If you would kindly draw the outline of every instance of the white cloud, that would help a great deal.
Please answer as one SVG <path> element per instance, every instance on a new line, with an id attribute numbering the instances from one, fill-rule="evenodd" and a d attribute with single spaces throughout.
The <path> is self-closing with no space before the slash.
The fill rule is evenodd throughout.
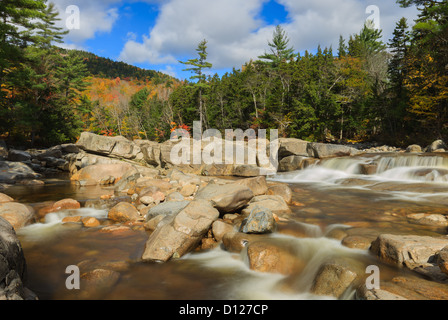
<path id="1" fill-rule="evenodd" d="M 196 45 L 204 38 L 208 40 L 208 59 L 216 69 L 239 67 L 245 62 L 262 54 L 268 49 L 267 42 L 271 40 L 274 27 L 260 20 L 259 15 L 266 0 L 167 0 L 160 7 L 160 12 L 155 25 L 141 42 L 131 39 L 126 43 L 119 58 L 129 63 L 173 64 L 183 56 L 196 57 Z M 366 9 L 369 5 L 376 5 L 380 10 L 381 26 L 384 30 L 385 41 L 389 40 L 396 23 L 402 16 L 406 16 L 412 21 L 416 16 L 416 8 L 406 9 L 401 8 L 392 0 L 376 0 L 376 4 L 363 0 L 277 0 L 288 11 L 288 22 L 281 24 L 287 32 L 293 47 L 298 51 L 315 49 L 319 44 L 323 47 L 333 46 L 336 51 L 340 34 L 346 37 L 359 32 L 367 18 Z"/>
<path id="2" fill-rule="evenodd" d="M 77 6 L 79 9 L 79 29 L 72 29 L 66 37 L 67 41 L 75 43 L 81 43 L 86 40 L 94 38 L 97 33 L 102 32 L 110 32 L 112 29 L 119 16 L 118 9 L 112 6 L 118 4 L 123 0 L 52 0 L 59 12 L 59 17 L 61 20 L 58 24 L 58 26 L 66 28 L 66 20 L 71 18 L 71 12 L 66 13 L 66 9 L 70 6 Z"/>

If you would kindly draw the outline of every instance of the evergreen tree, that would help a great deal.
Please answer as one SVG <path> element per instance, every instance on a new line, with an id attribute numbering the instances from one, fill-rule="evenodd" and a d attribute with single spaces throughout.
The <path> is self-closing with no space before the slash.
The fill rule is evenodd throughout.
<path id="1" fill-rule="evenodd" d="M 265 53 L 257 58 L 264 60 L 268 60 L 268 64 L 273 68 L 277 68 L 281 62 L 286 62 L 291 60 L 295 56 L 293 47 L 288 47 L 290 40 L 287 35 L 285 30 L 279 25 L 277 25 L 273 33 L 272 42 L 268 42 L 270 49 L 270 53 Z"/>
<path id="2" fill-rule="evenodd" d="M 179 61 L 180 63 L 191 66 L 193 67 L 182 70 L 184 71 L 190 71 L 195 74 L 189 79 L 198 81 L 193 85 L 198 91 L 200 126 L 201 130 L 203 128 L 204 118 L 203 105 L 204 107 L 203 95 L 204 89 L 208 88 L 208 85 L 206 81 L 206 76 L 204 73 L 204 69 L 208 69 L 212 68 L 212 64 L 206 61 L 208 56 L 207 49 L 207 40 L 203 39 L 199 44 L 196 50 L 200 58 L 191 59 L 185 62 Z"/>

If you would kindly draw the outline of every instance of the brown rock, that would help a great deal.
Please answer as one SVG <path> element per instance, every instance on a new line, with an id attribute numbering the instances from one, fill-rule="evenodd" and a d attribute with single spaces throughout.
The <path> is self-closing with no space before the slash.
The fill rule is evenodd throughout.
<path id="1" fill-rule="evenodd" d="M 125 163 L 113 163 L 111 164 L 97 164 L 88 166 L 83 168 L 73 175 L 72 174 L 71 180 L 83 186 L 88 185 L 94 185 L 99 184 L 102 179 L 113 177 L 115 182 L 125 175 L 127 171 L 132 169 L 132 165 Z"/>
<path id="2" fill-rule="evenodd" d="M 403 235 L 394 235 L 386 234 L 384 235 L 380 235 L 372 244 L 370 250 L 379 257 L 383 261 L 403 266 L 404 265 L 412 269 L 418 266 L 422 266 L 429 265 L 431 260 L 433 260 L 436 254 L 446 246 L 448 245 L 448 238 L 440 237 L 438 238 L 425 236 Z"/>
<path id="3" fill-rule="evenodd" d="M 202 239 L 207 233 L 211 226 L 219 217 L 219 213 L 208 201 L 202 200 L 193 200 L 185 208 L 175 215 L 168 216 L 166 223 L 156 229 L 150 236 L 146 244 L 142 259 L 150 261 L 158 261 L 165 262 L 174 257 L 181 257 L 195 248 L 200 243 Z"/>
<path id="4" fill-rule="evenodd" d="M 14 202 L 7 202 L 5 203 L 0 203 L 0 216 L 6 220 L 12 225 L 15 230 L 17 230 L 27 225 L 33 221 L 34 217 L 34 210 L 30 207 L 23 204 L 18 203 Z"/>
<path id="5" fill-rule="evenodd" d="M 223 213 L 228 213 L 233 212 L 241 208 L 249 202 L 253 197 L 253 193 L 248 187 L 236 184 L 235 183 L 223 185 L 214 184 L 210 183 L 206 187 L 199 190 L 196 195 L 195 199 L 207 200 L 212 202 L 213 206 Z"/>
<path id="6" fill-rule="evenodd" d="M 0 203 L 13 202 L 14 200 L 14 199 L 5 194 L 1 193 L 0 194 Z"/>
<path id="7" fill-rule="evenodd" d="M 81 206 L 79 202 L 73 199 L 64 199 L 54 203 L 52 207 L 52 211 L 51 212 L 61 211 L 62 210 L 75 209 L 79 209 Z"/>
<path id="8" fill-rule="evenodd" d="M 111 220 L 119 222 L 125 222 L 131 220 L 139 220 L 143 219 L 140 215 L 139 211 L 131 204 L 127 202 L 121 202 L 112 208 L 111 208 L 108 214 L 108 218 Z"/>
<path id="9" fill-rule="evenodd" d="M 224 246 L 227 251 L 232 252 L 239 253 L 251 242 L 255 241 L 262 240 L 266 237 L 265 235 L 247 234 L 235 231 L 231 231 L 223 235 L 222 241 Z"/>
<path id="10" fill-rule="evenodd" d="M 445 247 L 439 252 L 438 256 L 437 263 L 439 267 L 442 272 L 448 275 L 448 246 L 446 247 Z"/>
<path id="11" fill-rule="evenodd" d="M 372 241 L 371 239 L 361 236 L 346 236 L 342 241 L 342 245 L 347 246 L 345 247 L 351 248 L 365 250 L 370 248 Z"/>
<path id="12" fill-rule="evenodd" d="M 212 226 L 212 230 L 214 237 L 219 243 L 220 240 L 221 242 L 223 237 L 226 233 L 234 231 L 234 226 L 230 224 L 223 221 L 218 220 L 214 222 Z"/>
<path id="13" fill-rule="evenodd" d="M 100 225 L 100 221 L 97 219 L 93 217 L 86 217 L 81 220 L 83 224 L 84 227 L 91 228 L 96 227 Z"/>
<path id="14" fill-rule="evenodd" d="M 265 195 L 268 190 L 268 188 L 265 176 L 258 176 L 260 177 L 256 177 L 238 180 L 238 181 L 234 183 L 236 184 L 248 187 L 253 193 L 254 196 L 261 195 Z"/>
<path id="15" fill-rule="evenodd" d="M 196 192 L 197 186 L 193 184 L 185 184 L 180 191 L 180 194 L 185 197 L 187 197 L 191 196 Z"/>
<path id="16" fill-rule="evenodd" d="M 305 263 L 299 259 L 295 253 L 288 250 L 287 247 L 279 245 L 269 241 L 256 241 L 247 245 L 247 252 L 250 269 L 261 272 L 278 273 L 286 275 L 290 275 L 294 273 L 299 273 L 305 267 Z"/>
<path id="17" fill-rule="evenodd" d="M 99 299 L 106 295 L 116 284 L 120 277 L 120 273 L 111 270 L 101 269 L 97 269 L 85 273 L 80 276 L 81 283 L 80 284 L 82 290 L 78 290 L 81 297 L 85 299 Z"/>
<path id="18" fill-rule="evenodd" d="M 290 187 L 286 184 L 277 184 L 269 186 L 269 187 L 266 194 L 269 195 L 276 195 L 280 196 L 284 199 L 287 204 L 292 204 L 292 191 Z"/>
<path id="19" fill-rule="evenodd" d="M 77 223 L 81 222 L 82 217 L 80 216 L 67 216 L 69 217 L 65 217 L 62 219 L 62 223 Z"/>

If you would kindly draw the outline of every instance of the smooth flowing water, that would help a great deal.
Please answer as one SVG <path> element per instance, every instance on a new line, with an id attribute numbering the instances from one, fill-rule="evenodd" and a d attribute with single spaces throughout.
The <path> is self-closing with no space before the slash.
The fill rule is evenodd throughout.
<path id="1" fill-rule="evenodd" d="M 203 252 L 193 252 L 179 259 L 162 264 L 139 262 L 149 233 L 139 226 L 134 226 L 122 233 L 106 233 L 97 228 L 88 229 L 72 224 L 61 224 L 62 218 L 75 213 L 67 211 L 47 215 L 44 221 L 26 227 L 18 231 L 28 265 L 29 287 L 42 299 L 121 299 L 146 300 L 269 299 L 331 299 L 330 297 L 316 296 L 309 293 L 314 278 L 320 266 L 331 257 L 349 257 L 365 265 L 381 265 L 381 279 L 388 279 L 406 271 L 383 265 L 367 250 L 352 249 L 342 245 L 340 241 L 327 237 L 333 230 L 345 228 L 355 230 L 357 235 L 374 238 L 381 233 L 410 234 L 439 236 L 446 234 L 446 227 L 420 225 L 408 220 L 406 216 L 410 213 L 429 213 L 448 214 L 448 160 L 443 154 L 426 156 L 412 155 L 370 155 L 353 158 L 341 158 L 325 160 L 304 170 L 271 176 L 269 180 L 288 183 L 293 191 L 293 214 L 289 223 L 280 223 L 278 232 L 269 236 L 274 241 L 291 248 L 306 265 L 299 274 L 289 275 L 256 272 L 249 268 L 245 250 L 238 255 L 219 248 Z M 79 187 L 71 185 L 67 178 L 48 180 L 44 187 L 11 187 L 5 191 L 18 201 L 38 208 L 49 201 L 71 198 L 84 202 L 111 193 L 110 189 L 98 187 Z M 107 265 L 120 273 L 120 278 L 113 287 L 105 292 L 95 290 L 87 295 L 67 290 L 65 283 L 68 276 L 65 272 L 67 266 L 79 264 L 102 266 Z M 78 209 L 76 215 L 97 217 L 100 221 L 106 221 L 107 211 L 89 208 Z M 376 165 L 376 174 L 362 175 L 364 165 Z M 347 293 L 343 298 L 350 299 L 353 293 Z"/>

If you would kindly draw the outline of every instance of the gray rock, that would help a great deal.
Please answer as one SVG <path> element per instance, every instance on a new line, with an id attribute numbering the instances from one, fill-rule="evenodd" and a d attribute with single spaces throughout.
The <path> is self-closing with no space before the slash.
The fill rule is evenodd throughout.
<path id="1" fill-rule="evenodd" d="M 29 152 L 24 151 L 11 149 L 8 153 L 8 160 L 13 162 L 17 162 L 30 161 L 32 157 Z"/>
<path id="2" fill-rule="evenodd" d="M 240 232 L 244 233 L 255 234 L 261 234 L 274 232 L 276 228 L 276 222 L 272 213 L 269 209 L 264 208 L 260 207 L 255 207 L 250 214 L 248 218 L 243 221 L 240 228 Z"/>
<path id="3" fill-rule="evenodd" d="M 12 226 L 4 219 L 0 217 L 0 300 L 4 299 L 9 300 L 23 300 L 34 295 L 31 295 L 29 290 L 24 287 L 24 282 L 26 279 L 26 262 L 21 245 Z"/>
<path id="4" fill-rule="evenodd" d="M 151 208 L 148 212 L 146 216 L 146 221 L 148 221 L 155 217 L 159 215 L 168 216 L 175 215 L 177 214 L 185 208 L 190 202 L 191 201 L 167 201 L 162 203 L 161 203 Z"/>
<path id="5" fill-rule="evenodd" d="M 34 171 L 28 166 L 20 162 L 0 161 L 0 182 L 8 183 L 13 184 L 18 180 L 31 179 L 37 179 L 41 177 L 41 174 L 39 174 Z"/>
<path id="6" fill-rule="evenodd" d="M 279 165 L 278 171 L 281 172 L 287 172 L 291 171 L 300 170 L 304 168 L 306 162 L 304 161 L 310 157 L 299 156 L 295 155 L 291 155 L 284 158 L 280 160 Z"/>
<path id="7" fill-rule="evenodd" d="M 290 156 L 303 156 L 307 157 L 308 153 L 307 149 L 309 142 L 303 140 L 292 138 L 280 138 L 279 141 L 279 146 L 278 155 L 280 159 Z"/>
<path id="8" fill-rule="evenodd" d="M 207 200 L 211 201 L 215 208 L 216 208 L 223 213 L 227 213 L 234 212 L 246 205 L 254 196 L 253 192 L 249 188 L 245 186 L 232 183 L 232 184 L 221 185 L 210 183 L 205 187 L 198 191 L 195 198 L 198 199 Z"/>
<path id="9" fill-rule="evenodd" d="M 307 148 L 308 154 L 311 157 L 322 159 L 331 157 L 350 156 L 356 155 L 360 153 L 360 151 L 354 148 L 342 145 L 331 144 L 317 143 L 310 143 Z"/>
<path id="10" fill-rule="evenodd" d="M 443 140 L 437 140 L 435 141 L 425 148 L 425 151 L 428 152 L 435 152 L 436 150 L 443 149 L 448 149 L 447 145 L 445 144 Z"/>

